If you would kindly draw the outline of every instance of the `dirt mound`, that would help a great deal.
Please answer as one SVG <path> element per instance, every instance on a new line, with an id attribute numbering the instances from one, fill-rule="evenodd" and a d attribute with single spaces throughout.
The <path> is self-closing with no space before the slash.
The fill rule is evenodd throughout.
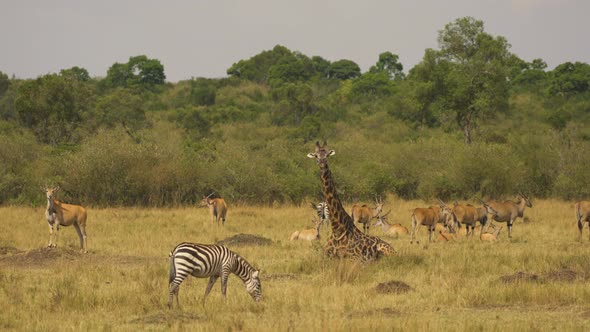
<path id="1" fill-rule="evenodd" d="M 394 280 L 385 283 L 381 283 L 377 285 L 375 289 L 377 293 L 384 294 L 388 294 L 393 293 L 397 294 L 404 293 L 411 291 L 412 289 L 409 285 L 403 282 Z"/>
<path id="2" fill-rule="evenodd" d="M 542 276 L 546 279 L 550 281 L 561 281 L 570 282 L 576 280 L 578 277 L 578 273 L 575 271 L 567 269 L 562 269 L 564 270 L 553 271 L 546 273 Z"/>
<path id="3" fill-rule="evenodd" d="M 346 318 L 365 318 L 368 316 L 387 316 L 392 317 L 400 316 L 401 312 L 396 310 L 392 308 L 381 308 L 379 309 L 370 310 L 364 311 L 358 311 L 352 312 L 346 315 Z"/>
<path id="4" fill-rule="evenodd" d="M 170 312 L 160 312 L 150 315 L 139 317 L 128 322 L 134 324 L 166 324 L 174 322 L 187 322 L 196 321 L 202 319 L 198 315 L 182 312 L 168 311 Z"/>
<path id="5" fill-rule="evenodd" d="M 249 234 L 245 234 L 241 233 L 225 239 L 217 242 L 217 244 L 221 245 L 230 246 L 239 246 L 248 245 L 263 246 L 272 244 L 272 240 L 260 236 Z"/>
<path id="6" fill-rule="evenodd" d="M 18 266 L 33 267 L 42 267 L 50 265 L 53 262 L 57 260 L 75 260 L 81 257 L 83 254 L 76 250 L 65 248 L 41 248 L 23 252 L 15 248 L 17 250 L 14 255 L 9 255 L 4 257 L 0 257 L 0 263 Z"/>
<path id="7" fill-rule="evenodd" d="M 505 275 L 499 278 L 504 283 L 508 284 L 512 283 L 530 281 L 537 281 L 539 280 L 539 276 L 535 274 L 520 271 L 516 273 L 511 275 Z"/>
<path id="8" fill-rule="evenodd" d="M 22 251 L 14 247 L 0 247 L 0 255 L 14 254 L 21 253 Z"/>

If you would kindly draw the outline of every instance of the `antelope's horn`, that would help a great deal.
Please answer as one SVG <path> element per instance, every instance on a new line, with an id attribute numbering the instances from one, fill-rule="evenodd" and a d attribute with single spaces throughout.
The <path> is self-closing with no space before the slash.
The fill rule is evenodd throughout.
<path id="1" fill-rule="evenodd" d="M 384 217 L 385 217 L 392 211 L 391 208 L 388 212 L 381 216 Z"/>

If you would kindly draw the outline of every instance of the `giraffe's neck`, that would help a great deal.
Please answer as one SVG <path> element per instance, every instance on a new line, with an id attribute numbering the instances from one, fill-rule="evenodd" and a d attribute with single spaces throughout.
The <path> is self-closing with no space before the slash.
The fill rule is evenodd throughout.
<path id="1" fill-rule="evenodd" d="M 321 177 L 325 197 L 325 201 L 328 205 L 329 211 L 329 218 L 332 230 L 334 236 L 339 236 L 347 230 L 347 218 L 350 219 L 350 217 L 344 209 L 340 200 L 338 197 L 331 172 L 326 162 L 320 163 Z"/>

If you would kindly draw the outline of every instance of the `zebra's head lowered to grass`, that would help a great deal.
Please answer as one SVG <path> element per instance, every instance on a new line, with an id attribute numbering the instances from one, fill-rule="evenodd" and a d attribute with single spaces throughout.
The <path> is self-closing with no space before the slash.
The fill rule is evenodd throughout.
<path id="1" fill-rule="evenodd" d="M 259 274 L 260 274 L 258 270 L 256 270 L 251 274 L 250 278 L 245 281 L 246 290 L 251 296 L 254 300 L 258 302 L 258 301 L 262 300 L 262 290 L 261 283 L 259 278 Z"/>

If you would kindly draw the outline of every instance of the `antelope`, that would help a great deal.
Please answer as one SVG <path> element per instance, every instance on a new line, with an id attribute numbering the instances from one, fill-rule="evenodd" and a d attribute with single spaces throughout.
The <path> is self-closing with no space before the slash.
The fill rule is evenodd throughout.
<path id="1" fill-rule="evenodd" d="M 457 233 L 453 233 L 448 231 L 449 230 L 442 230 L 442 229 L 438 231 L 439 234 L 437 238 L 438 241 L 447 242 L 456 240 L 457 236 Z"/>
<path id="2" fill-rule="evenodd" d="M 87 238 L 86 229 L 87 213 L 85 208 L 81 206 L 63 203 L 56 199 L 55 197 L 60 188 L 58 186 L 54 188 L 45 187 L 41 189 L 45 192 L 47 200 L 47 207 L 45 213 L 45 215 L 49 225 L 50 234 L 48 247 L 51 248 L 57 247 L 57 243 L 60 226 L 68 226 L 73 225 L 76 230 L 80 240 L 81 250 L 82 252 L 87 253 Z"/>
<path id="3" fill-rule="evenodd" d="M 320 228 L 322 224 L 322 220 L 320 219 L 315 218 L 311 221 L 316 225 L 315 229 L 309 229 L 298 231 L 293 232 L 290 238 L 291 241 L 298 240 L 305 240 L 310 241 L 319 240 L 320 238 Z"/>
<path id="4" fill-rule="evenodd" d="M 453 224 L 449 221 L 452 214 L 452 210 L 445 205 L 440 199 L 439 201 L 440 204 L 437 210 L 433 207 L 425 208 L 418 208 L 414 209 L 412 216 L 412 230 L 411 234 L 412 236 L 410 244 L 414 241 L 417 228 L 420 225 L 428 227 L 429 235 L 429 242 L 432 242 L 432 235 L 435 230 L 436 224 L 442 219 L 444 220 L 445 226 L 453 228 Z"/>
<path id="5" fill-rule="evenodd" d="M 393 225 L 388 223 L 387 219 L 387 215 L 392 211 L 390 209 L 385 215 L 381 216 L 378 217 L 378 221 L 372 226 L 381 226 L 382 230 L 385 235 L 393 236 L 397 238 L 401 235 L 405 235 L 409 234 L 409 232 L 407 228 L 398 223 Z"/>
<path id="6" fill-rule="evenodd" d="M 515 202 L 508 200 L 502 202 L 498 201 L 491 201 L 487 203 L 491 208 L 498 212 L 493 216 L 493 220 L 500 222 L 506 222 L 508 226 L 508 237 L 512 238 L 511 232 L 514 221 L 519 217 L 523 218 L 524 214 L 525 207 L 529 207 L 532 208 L 532 204 L 527 196 L 520 192 L 519 193 L 519 197 L 517 202 Z"/>
<path id="7" fill-rule="evenodd" d="M 221 219 L 222 225 L 224 225 L 226 219 L 227 207 L 225 200 L 222 198 L 209 198 L 214 194 L 212 193 L 207 196 L 203 198 L 201 202 L 200 207 L 208 206 L 210 211 L 211 219 L 213 222 L 217 222 L 218 226 Z"/>
<path id="8" fill-rule="evenodd" d="M 493 233 L 485 232 L 487 233 L 481 233 L 480 235 L 480 239 L 481 241 L 490 242 L 494 242 L 498 240 L 499 238 L 499 234 L 502 228 L 502 226 L 496 228 Z"/>
<path id="9" fill-rule="evenodd" d="M 378 217 L 382 211 L 383 206 L 383 202 L 380 200 L 375 200 L 375 207 L 372 209 L 364 204 L 362 206 L 358 205 L 353 205 L 352 210 L 351 216 L 355 224 L 356 223 L 363 223 L 363 230 L 365 234 L 369 234 L 370 221 L 373 219 Z"/>
<path id="10" fill-rule="evenodd" d="M 584 223 L 584 222 L 588 222 L 589 226 L 589 231 L 590 229 L 590 201 L 580 201 L 575 204 L 575 209 L 578 227 L 579 233 L 579 240 L 581 243 L 582 239 L 582 234 Z M 589 241 L 590 239 L 590 231 L 589 233 Z"/>
<path id="11" fill-rule="evenodd" d="M 482 225 L 480 235 L 481 235 L 486 224 L 488 219 L 488 214 L 496 215 L 497 211 L 484 202 L 480 200 L 484 207 L 476 207 L 470 204 L 465 205 L 459 204 L 457 201 L 452 209 L 458 223 L 466 226 L 466 236 L 470 236 L 470 234 L 472 238 L 477 221 Z"/>

